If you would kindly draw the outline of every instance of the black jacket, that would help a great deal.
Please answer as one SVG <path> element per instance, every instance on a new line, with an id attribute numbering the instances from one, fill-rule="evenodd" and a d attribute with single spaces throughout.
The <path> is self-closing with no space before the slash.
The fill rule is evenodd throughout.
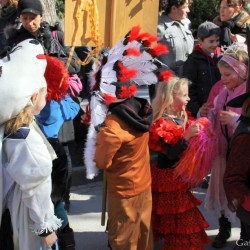
<path id="1" fill-rule="evenodd" d="M 217 65 L 218 61 L 218 57 L 214 55 L 214 58 L 209 57 L 202 53 L 198 50 L 194 50 L 189 56 L 187 60 L 184 64 L 183 71 L 183 76 L 187 78 L 191 81 L 189 88 L 189 94 L 190 100 L 186 109 L 191 112 L 193 117 L 196 117 L 197 113 L 199 109 L 207 100 L 210 91 L 212 87 L 216 82 L 220 80 L 220 74 Z"/>
<path id="2" fill-rule="evenodd" d="M 16 8 L 10 5 L 5 7 L 4 7 L 0 9 L 0 53 L 3 51 L 7 43 L 4 33 L 4 29 L 8 26 L 10 25 L 14 25 L 18 23 L 17 12 Z"/>
<path id="3" fill-rule="evenodd" d="M 23 28 L 23 26 L 22 25 L 20 29 L 13 28 L 7 31 L 7 42 L 9 49 L 8 47 L 9 50 L 15 46 L 19 43 L 25 40 L 30 38 L 37 39 L 42 45 L 44 49 L 45 54 L 50 54 L 48 55 L 54 56 L 60 60 L 64 61 L 65 65 L 66 65 L 68 58 L 70 50 L 70 47 L 63 46 L 63 45 L 59 43 L 56 39 L 53 38 L 52 33 L 49 26 L 46 22 L 43 23 L 41 23 L 41 27 L 39 30 L 37 37 L 36 37 Z M 78 58 L 75 52 L 74 51 L 73 58 L 71 61 L 68 69 L 69 73 L 74 74 L 78 73 L 80 70 L 80 64 L 77 64 L 74 60 Z"/>

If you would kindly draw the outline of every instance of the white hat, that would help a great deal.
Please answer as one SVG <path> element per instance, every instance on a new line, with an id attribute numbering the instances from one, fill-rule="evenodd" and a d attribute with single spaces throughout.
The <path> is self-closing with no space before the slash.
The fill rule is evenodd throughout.
<path id="1" fill-rule="evenodd" d="M 37 40 L 33 39 L 28 39 L 21 42 L 15 46 L 12 50 L 9 55 L 0 60 L 0 125 L 4 123 L 17 115 L 31 100 L 31 96 L 41 88 L 46 87 L 46 81 L 44 77 L 44 73 L 46 68 L 47 62 L 44 55 L 44 51 L 42 46 Z"/>

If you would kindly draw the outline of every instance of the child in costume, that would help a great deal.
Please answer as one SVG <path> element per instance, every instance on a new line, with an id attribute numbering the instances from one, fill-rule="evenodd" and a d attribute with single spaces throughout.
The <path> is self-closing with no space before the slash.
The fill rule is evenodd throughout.
<path id="1" fill-rule="evenodd" d="M 235 214 L 230 211 L 227 206 L 227 201 L 223 185 L 223 177 L 225 170 L 230 140 L 237 125 L 237 121 L 241 112 L 241 108 L 232 108 L 226 107 L 226 103 L 246 91 L 246 84 L 248 60 L 248 54 L 245 45 L 234 44 L 227 49 L 218 64 L 219 69 L 221 74 L 221 78 L 225 86 L 220 92 L 216 99 L 215 98 L 214 108 L 208 109 L 204 105 L 201 109 L 200 114 L 203 116 L 208 116 L 213 124 L 214 130 L 218 138 L 217 153 L 214 157 L 215 159 L 213 163 L 211 174 L 210 182 L 205 201 L 205 206 L 207 210 L 219 218 L 219 233 L 215 238 L 213 244 L 214 247 L 219 248 L 223 247 L 231 234 L 231 224 L 235 219 Z"/>
<path id="2" fill-rule="evenodd" d="M 51 182 L 52 160 L 46 145 L 40 135 L 32 125 L 33 116 L 39 113 L 44 106 L 47 92 L 46 83 L 44 76 L 46 65 L 46 59 L 44 55 L 42 46 L 35 39 L 28 39 L 18 44 L 13 50 L 9 56 L 0 60 L 1 71 L 0 82 L 0 91 L 1 95 L 0 102 L 1 107 L 0 116 L 0 128 L 1 138 L 0 163 L 1 167 L 0 172 L 0 214 L 8 214 L 8 209 L 11 220 L 11 225 L 13 233 L 12 242 L 14 249 L 30 249 L 43 250 L 51 247 L 57 239 L 55 232 L 61 225 L 61 221 L 54 214 L 54 207 L 50 197 L 51 191 Z M 2 249 L 8 249 L 8 245 L 4 245 Z M 1 237 L 1 245 L 5 239 Z"/>
<path id="3" fill-rule="evenodd" d="M 67 189 L 68 177 L 67 156 L 63 145 L 58 141 L 58 134 L 64 122 L 74 119 L 80 108 L 79 104 L 73 101 L 71 97 L 67 95 L 68 87 L 68 79 L 69 75 L 65 72 L 65 68 L 62 61 L 60 61 L 56 58 L 45 55 L 49 58 L 47 68 L 45 74 L 46 79 L 48 79 L 48 92 L 46 100 L 46 105 L 36 117 L 37 124 L 52 146 L 56 153 L 57 159 L 53 160 L 52 175 L 52 190 L 51 197 L 55 207 L 55 214 L 64 221 L 57 234 L 59 241 L 59 248 L 72 250 L 75 249 L 74 233 L 72 229 L 70 228 L 67 214 L 63 202 L 64 195 Z M 53 68 L 50 68 L 51 64 L 53 64 Z M 53 74 L 56 70 L 57 74 Z"/>
<path id="4" fill-rule="evenodd" d="M 249 155 L 250 139 L 250 93 L 248 89 L 248 92 L 233 99 L 227 103 L 227 106 L 232 107 L 242 107 L 241 115 L 239 119 L 240 121 L 231 139 L 229 155 L 225 172 L 223 180 L 224 187 L 228 202 L 228 206 L 231 211 L 236 213 L 241 222 L 241 235 L 240 239 L 236 241 L 236 245 L 234 249 L 249 249 L 250 229 L 250 195 L 249 182 L 250 174 L 249 176 L 250 159 Z"/>
<path id="5" fill-rule="evenodd" d="M 87 178 L 92 178 L 97 174 L 98 168 L 105 170 L 107 178 L 108 208 L 108 238 L 109 244 L 113 250 L 126 249 L 134 249 L 153 250 L 153 245 L 151 227 L 151 211 L 152 207 L 151 188 L 150 160 L 148 144 L 149 131 L 152 120 L 152 109 L 147 100 L 135 97 L 137 86 L 158 83 L 158 77 L 169 77 L 170 71 L 163 72 L 158 76 L 156 72 L 158 63 L 154 60 L 156 56 L 167 52 L 167 48 L 163 45 L 156 44 L 157 37 L 145 32 L 140 34 L 140 27 L 136 25 L 118 43 L 107 52 L 100 65 L 91 72 L 92 91 L 90 101 L 90 123 L 84 156 L 87 170 Z"/>
<path id="6" fill-rule="evenodd" d="M 154 236 L 154 240 L 164 239 L 164 243 L 161 249 L 175 250 L 190 249 L 203 249 L 204 245 L 210 243 L 204 229 L 208 227 L 208 225 L 197 207 L 201 202 L 192 195 L 191 188 L 196 186 L 210 170 L 211 157 L 209 155 L 213 152 L 213 148 L 215 141 L 215 137 L 211 132 L 210 123 L 208 119 L 193 121 L 188 118 L 185 110 L 188 102 L 190 99 L 188 95 L 188 79 L 173 77 L 167 82 L 161 82 L 158 84 L 156 96 L 152 104 L 154 117 L 153 118 L 153 124 L 150 130 L 150 135 L 149 146 L 152 151 L 157 152 L 157 156 L 151 168 L 152 176 L 152 195 L 153 199 L 152 218 L 152 224 Z"/>
<path id="7" fill-rule="evenodd" d="M 188 57 L 183 66 L 183 76 L 187 78 L 191 81 L 191 85 L 189 87 L 189 92 L 190 100 L 186 109 L 191 112 L 193 117 L 197 117 L 197 113 L 200 108 L 207 100 L 210 91 L 212 87 L 216 82 L 220 80 L 220 75 L 219 70 L 217 66 L 218 60 L 218 56 L 220 52 L 219 43 L 220 32 L 220 28 L 216 25 L 211 22 L 206 21 L 199 26 L 197 32 L 198 44 L 196 44 L 192 53 Z"/>
<path id="8" fill-rule="evenodd" d="M 97 137 L 95 156 L 95 161 L 98 167 L 106 170 L 107 175 L 108 189 L 108 238 L 111 249 L 136 249 L 153 250 L 153 244 L 151 230 L 151 213 L 152 205 L 151 188 L 150 159 L 148 146 L 149 130 L 152 120 L 152 109 L 148 102 L 144 99 L 131 97 L 123 101 L 110 104 L 108 110 L 108 114 L 105 120 L 105 124 L 100 128 Z"/>

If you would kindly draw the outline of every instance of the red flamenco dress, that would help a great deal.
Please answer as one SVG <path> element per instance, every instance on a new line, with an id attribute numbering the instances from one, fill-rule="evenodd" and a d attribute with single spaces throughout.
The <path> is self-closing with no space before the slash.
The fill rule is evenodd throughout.
<path id="1" fill-rule="evenodd" d="M 204 229 L 209 226 L 197 207 L 202 202 L 193 196 L 191 188 L 198 184 L 206 174 L 210 171 L 208 161 L 205 165 L 202 154 L 206 154 L 204 148 L 208 142 L 214 145 L 215 137 L 210 131 L 209 126 L 209 122 L 206 118 L 202 118 L 199 122 L 202 128 L 199 136 L 195 140 L 187 142 L 183 137 L 182 120 L 165 117 L 157 120 L 152 126 L 150 132 L 150 140 L 149 145 L 151 150 L 157 152 L 157 160 L 152 166 L 152 195 L 153 199 L 152 218 L 152 223 L 154 240 L 164 239 L 164 243 L 161 249 L 174 250 L 196 250 L 203 249 L 204 245 L 210 243 Z M 198 171 L 196 165 L 198 161 Z M 198 152 L 193 151 L 198 149 Z"/>

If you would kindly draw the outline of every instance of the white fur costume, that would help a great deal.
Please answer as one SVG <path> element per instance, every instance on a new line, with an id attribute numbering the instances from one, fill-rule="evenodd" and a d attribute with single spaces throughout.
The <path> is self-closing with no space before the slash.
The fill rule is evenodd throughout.
<path id="1" fill-rule="evenodd" d="M 54 231 L 60 227 L 61 222 L 58 218 L 54 216 L 54 208 L 50 198 L 51 190 L 51 179 L 52 163 L 50 155 L 42 138 L 35 130 L 32 125 L 28 128 L 29 132 L 27 137 L 23 139 L 11 139 L 8 135 L 4 137 L 4 123 L 18 114 L 30 101 L 32 95 L 40 89 L 47 86 L 44 76 L 46 65 L 46 61 L 43 55 L 43 49 L 41 45 L 31 38 L 18 44 L 12 51 L 10 55 L 10 60 L 6 57 L 0 61 L 1 76 L 0 77 L 0 167 L 0 216 L 4 209 L 8 207 L 11 215 L 13 230 L 14 249 L 40 250 L 46 248 L 43 245 L 40 237 L 36 235 L 47 231 Z"/>

